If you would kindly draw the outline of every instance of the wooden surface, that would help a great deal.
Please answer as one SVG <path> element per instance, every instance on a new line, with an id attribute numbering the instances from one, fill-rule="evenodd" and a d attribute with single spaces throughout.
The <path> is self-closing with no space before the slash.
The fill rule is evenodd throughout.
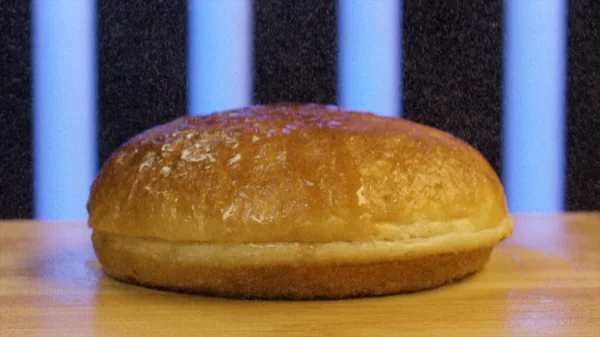
<path id="1" fill-rule="evenodd" d="M 59 223 L 12 221 L 0 222 L 0 336 L 292 336 L 578 336 L 600 336 L 600 213 L 516 217 L 513 237 L 500 245 L 484 271 L 459 283 L 430 291 L 407 295 L 340 301 L 296 302 L 240 301 L 163 292 L 119 283 L 104 276 L 96 261 L 89 239 L 90 232 L 83 223 Z"/>

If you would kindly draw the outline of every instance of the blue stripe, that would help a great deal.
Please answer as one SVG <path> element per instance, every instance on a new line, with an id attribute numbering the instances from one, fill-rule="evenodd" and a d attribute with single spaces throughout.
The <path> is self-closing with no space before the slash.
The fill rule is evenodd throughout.
<path id="1" fill-rule="evenodd" d="M 524 1 L 520 0 L 506 0 L 505 5 L 505 49 L 503 130 L 504 134 L 503 163 L 503 180 L 508 200 L 509 210 L 513 212 L 549 212 L 562 211 L 564 206 L 565 155 L 564 151 L 565 129 L 566 18 L 567 14 L 565 0 Z"/>
<path id="2" fill-rule="evenodd" d="M 96 72 L 95 1 L 40 1 L 32 1 L 33 35 L 33 84 L 34 136 L 34 198 L 35 218 L 53 220 L 86 219 L 87 214 L 85 207 L 89 194 L 89 190 L 97 169 L 96 118 Z"/>
<path id="3" fill-rule="evenodd" d="M 206 1 L 190 0 L 188 12 L 188 104 L 190 115 L 202 115 L 224 110 L 247 106 L 252 102 L 252 0 L 236 0 Z"/>
<path id="4" fill-rule="evenodd" d="M 380 0 L 376 1 L 356 0 L 338 0 L 338 7 L 338 103 L 348 109 L 373 112 L 379 115 L 388 116 L 401 116 L 401 15 L 401 0 Z"/>

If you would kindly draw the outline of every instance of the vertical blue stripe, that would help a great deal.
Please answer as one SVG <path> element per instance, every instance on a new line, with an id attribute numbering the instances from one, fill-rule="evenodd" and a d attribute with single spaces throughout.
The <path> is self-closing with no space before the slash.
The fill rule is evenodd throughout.
<path id="1" fill-rule="evenodd" d="M 504 46 L 505 50 L 503 130 L 504 134 L 503 163 L 503 179 L 508 200 L 508 204 L 510 212 L 550 212 L 563 210 L 564 202 L 565 158 L 564 159 L 565 125 L 566 20 L 567 16 L 566 1 L 562 0 L 525 1 L 521 0 L 505 0 L 505 33 Z"/>
<path id="2" fill-rule="evenodd" d="M 380 0 L 376 1 L 360 0 L 338 0 L 338 103 L 348 109 L 363 111 L 368 111 L 385 116 L 401 116 L 401 111 L 401 1 L 397 0 Z"/>
<path id="3" fill-rule="evenodd" d="M 190 115 L 202 115 L 224 110 L 247 106 L 252 102 L 252 0 L 190 0 L 188 11 L 188 106 Z"/>
<path id="4" fill-rule="evenodd" d="M 89 189 L 97 171 L 96 118 L 96 67 L 95 0 L 68 1 L 34 0 L 32 6 L 33 42 L 32 46 L 33 54 L 34 191 L 35 218 L 53 220 L 86 219 L 87 214 L 85 207 L 89 194 Z"/>

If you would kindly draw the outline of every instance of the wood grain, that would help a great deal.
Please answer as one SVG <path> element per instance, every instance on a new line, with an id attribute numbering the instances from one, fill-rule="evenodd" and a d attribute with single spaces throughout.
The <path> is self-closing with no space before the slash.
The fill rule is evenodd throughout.
<path id="1" fill-rule="evenodd" d="M 516 216 L 513 236 L 498 247 L 484 271 L 459 283 L 426 292 L 396 296 L 337 301 L 299 302 L 247 301 L 212 298 L 159 291 L 120 283 L 104 276 L 95 258 L 90 242 L 90 232 L 83 223 L 16 221 L 0 221 L 0 336 L 278 336 L 507 336 L 600 336 L 600 213 L 585 214 L 525 215 Z"/>

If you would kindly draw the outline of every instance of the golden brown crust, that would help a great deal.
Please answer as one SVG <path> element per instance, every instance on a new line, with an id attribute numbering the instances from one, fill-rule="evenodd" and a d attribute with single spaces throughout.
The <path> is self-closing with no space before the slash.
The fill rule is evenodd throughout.
<path id="1" fill-rule="evenodd" d="M 157 288 L 228 297 L 271 299 L 338 299 L 352 297 L 386 295 L 430 289 L 462 278 L 483 268 L 489 257 L 493 247 L 488 247 L 437 254 L 406 259 L 391 259 L 367 262 L 344 261 L 323 263 L 318 261 L 277 264 L 248 265 L 214 264 L 186 259 L 152 255 L 131 246 L 114 244 L 107 236 L 94 235 L 93 240 L 98 257 L 108 275 L 118 280 Z"/>
<path id="2" fill-rule="evenodd" d="M 169 241 L 216 242 L 311 242 L 393 240 L 412 238 L 427 238 L 457 232 L 463 233 L 476 232 L 498 226 L 507 215 L 505 200 L 500 181 L 488 163 L 475 149 L 446 133 L 404 120 L 379 117 L 369 114 L 349 112 L 336 107 L 316 105 L 284 104 L 255 107 L 201 117 L 184 117 L 140 134 L 119 148 L 104 165 L 92 188 L 88 205 L 90 226 L 96 230 L 136 237 L 157 238 Z"/>

